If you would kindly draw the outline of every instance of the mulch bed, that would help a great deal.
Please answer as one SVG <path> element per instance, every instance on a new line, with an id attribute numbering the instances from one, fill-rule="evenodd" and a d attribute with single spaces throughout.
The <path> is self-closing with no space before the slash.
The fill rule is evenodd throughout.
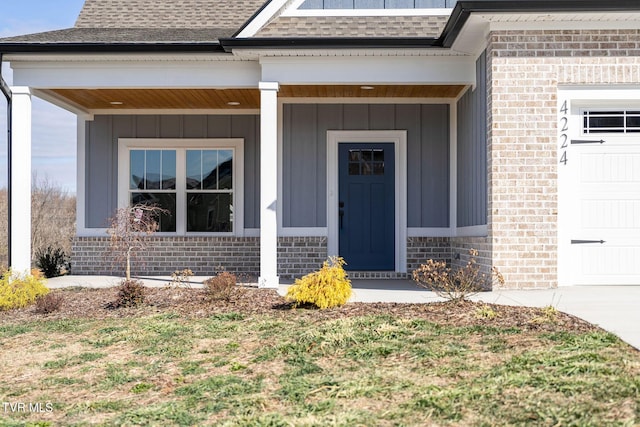
<path id="1" fill-rule="evenodd" d="M 346 317 L 385 314 L 397 317 L 424 319 L 441 325 L 509 327 L 540 331 L 566 331 L 585 332 L 599 329 L 593 325 L 578 318 L 558 311 L 550 318 L 540 308 L 518 307 L 469 302 L 457 303 L 446 302 L 409 304 L 393 303 L 349 303 L 339 308 L 322 310 L 306 307 L 297 309 L 275 291 L 252 288 L 238 287 L 229 300 L 209 301 L 202 289 L 168 287 L 164 288 L 147 288 L 143 305 L 133 308 L 113 308 L 117 295 L 117 288 L 98 289 L 76 288 L 52 291 L 63 295 L 63 301 L 59 310 L 49 314 L 37 314 L 34 306 L 16 310 L 0 311 L 0 324 L 13 324 L 39 320 L 82 319 L 102 319 L 128 317 L 141 317 L 165 313 L 173 313 L 189 318 L 209 317 L 216 314 L 232 312 L 247 315 L 299 316 L 314 321 L 320 321 Z M 477 314 L 480 307 L 491 308 L 497 315 L 491 319 L 483 318 Z"/>

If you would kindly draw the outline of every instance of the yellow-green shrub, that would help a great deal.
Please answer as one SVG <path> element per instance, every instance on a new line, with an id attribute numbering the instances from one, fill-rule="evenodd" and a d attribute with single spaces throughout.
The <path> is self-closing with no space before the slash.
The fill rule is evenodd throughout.
<path id="1" fill-rule="evenodd" d="M 345 263 L 344 259 L 340 257 L 330 257 L 323 265 L 320 270 L 309 274 L 300 279 L 296 279 L 295 283 L 289 287 L 285 298 L 290 301 L 294 301 L 298 304 L 312 304 L 321 309 L 324 309 L 344 305 L 352 295 L 351 283 L 343 267 Z"/>
<path id="2" fill-rule="evenodd" d="M 0 279 L 0 310 L 7 310 L 17 308 L 24 307 L 35 302 L 38 297 L 45 295 L 50 291 L 44 286 L 45 280 L 39 271 L 35 271 L 31 274 L 20 274 L 9 270 L 3 273 Z"/>

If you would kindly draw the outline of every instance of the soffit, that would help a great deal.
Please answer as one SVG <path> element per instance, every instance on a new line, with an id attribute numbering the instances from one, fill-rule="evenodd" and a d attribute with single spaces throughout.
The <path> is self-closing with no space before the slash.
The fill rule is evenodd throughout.
<path id="1" fill-rule="evenodd" d="M 41 92 L 89 111 L 94 110 L 111 110 L 115 112 L 119 110 L 143 109 L 147 110 L 158 109 L 166 110 L 177 109 L 195 109 L 199 110 L 216 109 L 258 109 L 260 105 L 260 93 L 258 89 L 49 89 Z M 281 98 L 357 98 L 366 103 L 366 99 L 395 98 L 456 98 L 466 87 L 462 85 L 376 85 L 371 89 L 364 89 L 358 85 L 318 86 L 306 85 L 282 85 L 277 96 Z M 237 101 L 239 105 L 229 105 Z"/>

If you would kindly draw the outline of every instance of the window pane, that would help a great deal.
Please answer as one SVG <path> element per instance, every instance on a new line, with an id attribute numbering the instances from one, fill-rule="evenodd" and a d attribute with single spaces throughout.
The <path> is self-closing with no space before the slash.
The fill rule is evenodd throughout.
<path id="1" fill-rule="evenodd" d="M 187 232 L 233 232 L 233 218 L 232 193 L 187 193 Z"/>
<path id="2" fill-rule="evenodd" d="M 160 222 L 160 226 L 159 231 L 164 232 L 176 232 L 176 226 L 175 220 L 176 216 L 176 193 L 144 193 L 131 193 L 131 204 L 133 205 L 141 203 L 158 206 L 168 211 L 168 213 L 161 215 L 159 222 Z"/>
<path id="3" fill-rule="evenodd" d="M 589 117 L 589 128 L 608 128 L 615 127 L 624 128 L 624 119 L 621 115 L 620 117 Z"/>
<path id="4" fill-rule="evenodd" d="M 145 154 L 144 150 L 130 150 L 130 189 L 144 189 L 144 170 Z"/>
<path id="5" fill-rule="evenodd" d="M 325 0 L 324 3 L 324 9 L 353 9 L 354 5 L 354 0 Z"/>
<path id="6" fill-rule="evenodd" d="M 161 154 L 160 150 L 146 150 L 145 173 L 146 182 L 145 187 L 147 189 L 160 189 L 161 173 Z"/>
<path id="7" fill-rule="evenodd" d="M 186 173 L 187 189 L 201 189 L 201 182 L 202 178 L 201 174 L 202 170 L 202 150 L 187 150 L 186 157 Z"/>
<path id="8" fill-rule="evenodd" d="M 627 127 L 630 128 L 636 128 L 640 127 L 640 117 L 638 116 L 629 116 L 631 117 L 627 117 Z"/>
<path id="9" fill-rule="evenodd" d="M 301 9 L 323 9 L 323 0 L 307 0 L 298 8 Z"/>
<path id="10" fill-rule="evenodd" d="M 414 0 L 385 0 L 385 8 L 414 8 Z"/>
<path id="11" fill-rule="evenodd" d="M 233 189 L 233 150 L 220 150 L 218 156 L 218 189 Z"/>
<path id="12" fill-rule="evenodd" d="M 209 190 L 216 190 L 218 181 L 218 150 L 203 150 L 202 153 L 202 189 Z"/>
<path id="13" fill-rule="evenodd" d="M 416 8 L 439 8 L 452 7 L 452 5 L 447 5 L 447 3 L 445 0 L 416 0 Z M 450 1 L 449 3 L 456 3 Z"/>
<path id="14" fill-rule="evenodd" d="M 384 9 L 385 7 L 384 0 L 355 0 L 354 8 L 358 9 Z"/>
<path id="15" fill-rule="evenodd" d="M 176 190 L 176 152 L 173 150 L 162 150 L 162 189 L 169 190 Z"/>

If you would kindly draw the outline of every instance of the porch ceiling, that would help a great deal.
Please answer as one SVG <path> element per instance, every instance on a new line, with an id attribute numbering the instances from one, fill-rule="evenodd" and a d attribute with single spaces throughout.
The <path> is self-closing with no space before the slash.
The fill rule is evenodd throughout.
<path id="1" fill-rule="evenodd" d="M 260 105 L 260 93 L 258 89 L 50 89 L 42 92 L 88 110 L 172 109 L 258 109 Z M 370 86 L 352 85 L 282 85 L 278 94 L 280 98 L 452 98 L 458 96 L 464 88 L 464 85 L 374 85 Z"/>

